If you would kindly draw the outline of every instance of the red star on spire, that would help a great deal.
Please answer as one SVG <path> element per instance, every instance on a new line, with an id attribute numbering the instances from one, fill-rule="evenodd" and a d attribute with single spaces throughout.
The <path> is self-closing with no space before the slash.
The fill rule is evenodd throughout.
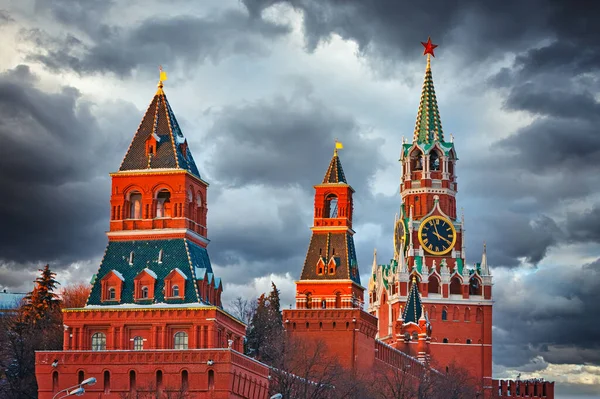
<path id="1" fill-rule="evenodd" d="M 434 49 L 439 46 L 438 45 L 432 44 L 430 37 L 428 37 L 428 41 L 426 42 L 421 42 L 421 43 L 425 48 L 423 55 L 431 54 L 431 55 L 435 57 L 434 53 Z"/>

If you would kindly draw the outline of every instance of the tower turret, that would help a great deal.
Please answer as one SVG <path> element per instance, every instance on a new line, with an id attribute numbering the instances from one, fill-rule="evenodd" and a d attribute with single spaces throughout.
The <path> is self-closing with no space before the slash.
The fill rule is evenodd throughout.
<path id="1" fill-rule="evenodd" d="M 457 158 L 453 139 L 446 141 L 442 126 L 433 80 L 431 60 L 435 46 L 430 39 L 423 43 L 427 60 L 425 74 L 412 142 L 408 144 L 403 138 L 400 161 L 402 165 L 400 192 L 401 196 L 400 214 L 396 218 L 393 238 L 395 255 L 389 264 L 380 265 L 371 275 L 376 276 L 398 270 L 395 284 L 385 285 L 375 278 L 369 285 L 369 293 L 377 293 L 376 300 L 370 303 L 369 312 L 378 317 L 378 336 L 382 341 L 416 355 L 420 360 L 427 361 L 429 349 L 434 361 L 441 366 L 451 363 L 453 359 L 465 359 L 464 367 L 489 387 L 491 379 L 491 331 L 492 285 L 484 247 L 482 262 L 469 270 L 465 256 L 464 217 L 457 217 L 456 201 L 457 187 L 455 169 Z M 391 314 L 392 319 L 403 321 L 395 323 L 394 334 L 389 333 L 388 322 Z"/>
<path id="2" fill-rule="evenodd" d="M 296 283 L 297 289 L 296 303 L 298 308 L 337 308 L 360 307 L 363 301 L 363 293 L 364 289 L 361 285 L 353 237 L 352 223 L 353 203 L 352 196 L 354 192 L 353 188 L 347 183 L 337 149 L 342 145 L 336 142 L 336 148 L 324 177 L 322 183 L 315 186 L 314 217 L 311 238 L 300 280 Z"/>

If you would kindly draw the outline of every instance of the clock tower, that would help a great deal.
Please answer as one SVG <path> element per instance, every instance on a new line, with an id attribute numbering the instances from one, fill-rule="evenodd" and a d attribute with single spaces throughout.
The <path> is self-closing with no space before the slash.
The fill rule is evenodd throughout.
<path id="1" fill-rule="evenodd" d="M 410 348 L 411 342 L 402 332 L 403 316 L 414 288 L 418 288 L 426 322 L 431 324 L 430 350 L 432 367 L 442 370 L 453 362 L 469 371 L 485 387 L 492 387 L 492 278 L 488 267 L 484 245 L 482 260 L 471 268 L 467 267 L 465 251 L 465 218 L 457 215 L 456 196 L 458 189 L 456 171 L 457 154 L 452 134 L 449 138 L 444 135 L 434 87 L 431 66 L 434 47 L 430 39 L 424 44 L 427 60 L 425 75 L 416 122 L 411 142 L 402 141 L 400 161 L 402 167 L 400 191 L 401 200 L 400 209 L 394 220 L 394 255 L 388 264 L 379 264 L 375 255 L 369 287 L 369 311 L 378 318 L 378 339 L 398 348 Z M 415 339 L 415 352 L 419 343 Z"/>

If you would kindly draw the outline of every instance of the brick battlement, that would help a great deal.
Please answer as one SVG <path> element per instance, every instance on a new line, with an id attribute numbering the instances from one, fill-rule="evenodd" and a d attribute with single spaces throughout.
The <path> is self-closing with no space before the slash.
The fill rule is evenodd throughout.
<path id="1" fill-rule="evenodd" d="M 554 398 L 554 382 L 550 382 L 537 379 L 533 379 L 529 380 L 492 380 L 493 392 L 496 398 L 501 398 L 526 397 L 531 399 Z"/>
<path id="2" fill-rule="evenodd" d="M 269 367 L 238 352 L 227 348 L 223 349 L 159 350 L 58 351 L 36 353 L 36 369 L 49 378 L 38 379 L 40 399 L 51 398 L 58 390 L 75 385 L 84 378 L 95 377 L 98 381 L 94 386 L 86 387 L 86 392 L 104 398 L 120 397 L 120 395 L 134 391 L 140 392 L 160 387 L 164 390 L 178 392 L 185 386 L 190 394 L 210 393 L 215 398 L 229 398 L 230 393 L 236 393 L 236 397 L 262 399 L 268 397 L 268 383 Z M 56 361 L 57 367 L 51 366 Z"/>
<path id="3" fill-rule="evenodd" d="M 375 359 L 381 361 L 387 365 L 401 370 L 405 373 L 418 379 L 428 371 L 435 371 L 435 370 L 428 368 L 415 358 L 384 343 L 376 339 L 375 344 Z"/>

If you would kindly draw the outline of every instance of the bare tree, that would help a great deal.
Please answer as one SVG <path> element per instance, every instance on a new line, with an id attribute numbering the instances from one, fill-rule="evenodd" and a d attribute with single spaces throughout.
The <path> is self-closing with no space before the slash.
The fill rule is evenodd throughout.
<path id="1" fill-rule="evenodd" d="M 84 283 L 77 283 L 73 284 L 70 284 L 66 286 L 61 290 L 59 295 L 62 299 L 62 308 L 77 308 L 84 307 L 86 303 L 90 293 L 91 289 L 91 285 Z"/>
<path id="2" fill-rule="evenodd" d="M 255 297 L 249 300 L 239 296 L 230 303 L 227 310 L 234 316 L 243 322 L 247 325 L 249 325 L 256 311 L 257 305 L 257 301 Z"/>
<path id="3" fill-rule="evenodd" d="M 326 344 L 320 340 L 295 339 L 287 337 L 283 345 L 281 354 L 271 371 L 271 384 L 270 388 L 271 394 L 281 393 L 284 398 L 329 399 L 355 399 L 367 397 L 365 386 L 362 380 L 351 371 L 343 368 L 336 357 L 329 355 Z"/>

